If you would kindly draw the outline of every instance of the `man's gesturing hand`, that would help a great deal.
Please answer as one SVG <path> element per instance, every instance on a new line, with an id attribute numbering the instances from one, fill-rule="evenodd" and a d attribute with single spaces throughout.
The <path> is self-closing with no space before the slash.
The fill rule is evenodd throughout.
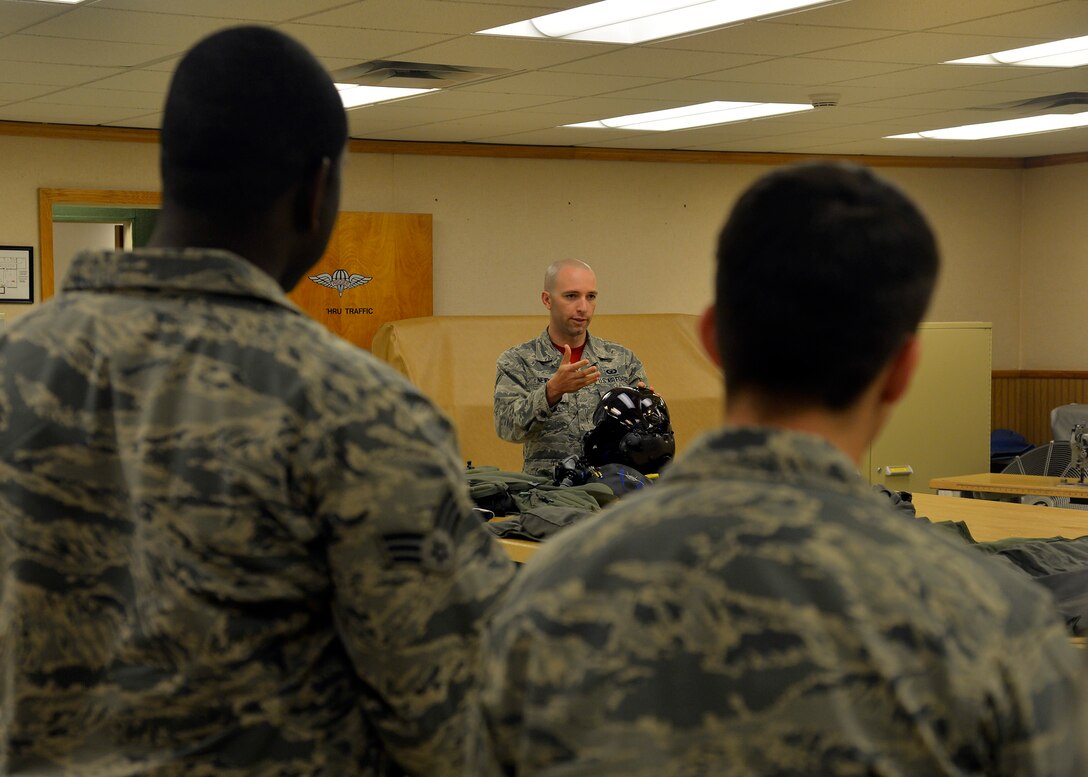
<path id="1" fill-rule="evenodd" d="M 599 370 L 595 365 L 591 367 L 587 358 L 574 363 L 571 362 L 571 350 L 568 345 L 564 345 L 561 363 L 556 372 L 548 381 L 546 385 L 546 395 L 549 405 L 555 405 L 564 394 L 572 393 L 586 386 L 596 382 L 600 376 Z"/>

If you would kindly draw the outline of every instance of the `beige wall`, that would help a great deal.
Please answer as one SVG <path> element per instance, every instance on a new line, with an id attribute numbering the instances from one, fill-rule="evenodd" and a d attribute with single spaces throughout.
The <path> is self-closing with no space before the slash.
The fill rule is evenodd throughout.
<path id="1" fill-rule="evenodd" d="M 602 292 L 598 312 L 698 312 L 710 301 L 714 239 L 728 209 L 743 188 L 768 168 L 750 165 L 708 165 L 369 155 L 355 154 L 349 161 L 344 208 L 433 212 L 435 219 L 435 314 L 521 314 L 542 311 L 539 300 L 543 267 L 557 257 L 576 256 L 589 261 L 597 269 Z M 994 322 L 994 367 L 1016 369 L 1019 352 L 1020 214 L 1022 207 L 1022 170 L 884 168 L 880 171 L 919 201 L 937 230 L 946 265 L 929 320 Z"/>
<path id="2" fill-rule="evenodd" d="M 38 233 L 38 188 L 78 188 L 152 190 L 158 189 L 157 145 L 149 143 L 121 143 L 74 140 L 61 140 L 0 136 L 0 158 L 3 162 L 0 178 L 0 244 L 34 246 L 36 258 L 40 256 Z M 34 306 L 8 305 L 4 309 L 8 323 Z M 35 299 L 40 299 L 41 272 L 35 267 Z"/>
<path id="3" fill-rule="evenodd" d="M 63 277 L 76 253 L 90 248 L 113 249 L 116 243 L 115 224 L 107 223 L 55 222 L 53 228 L 53 256 L 55 277 Z"/>
<path id="4" fill-rule="evenodd" d="M 761 166 L 475 158 L 351 153 L 347 161 L 342 207 L 346 210 L 429 212 L 434 215 L 435 314 L 517 314 L 538 312 L 542 270 L 552 259 L 574 255 L 592 263 L 598 272 L 602 293 L 598 312 L 698 312 L 709 302 L 714 238 L 724 215 L 740 191 L 767 168 Z M 1021 222 L 1025 177 L 1037 174 L 1018 170 L 884 168 L 880 172 L 898 183 L 921 204 L 935 226 L 945 258 L 945 269 L 930 320 L 978 320 L 994 322 L 994 368 L 1011 370 L 1021 366 Z M 0 158 L 5 159 L 5 174 L 0 180 L 0 243 L 37 245 L 37 188 L 42 187 L 157 189 L 156 145 L 150 144 L 0 137 Z"/>
<path id="5" fill-rule="evenodd" d="M 1023 217 L 1023 248 L 1022 329 L 1020 363 L 1022 369 L 1065 370 L 1088 370 L 1088 346 L 1084 337 L 1088 326 L 1088 164 L 1034 168 L 1025 172 L 1025 205 Z"/>

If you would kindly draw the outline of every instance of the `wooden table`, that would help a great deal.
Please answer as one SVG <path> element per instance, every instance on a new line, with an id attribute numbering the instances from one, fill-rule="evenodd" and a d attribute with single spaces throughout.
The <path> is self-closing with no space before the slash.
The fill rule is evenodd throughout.
<path id="1" fill-rule="evenodd" d="M 1061 509 L 1016 503 L 923 494 L 912 495 L 917 514 L 933 521 L 963 521 L 977 541 L 984 542 L 1016 537 L 1039 538 L 1060 536 L 1070 539 L 1088 535 L 1088 511 Z M 542 543 L 513 539 L 499 539 L 514 562 L 525 563 L 539 548 Z M 1072 644 L 1088 650 L 1088 639 L 1081 637 L 1071 637 Z"/>
<path id="2" fill-rule="evenodd" d="M 541 546 L 540 542 L 509 538 L 499 538 L 498 540 L 512 560 L 518 563 L 525 563 Z"/>
<path id="3" fill-rule="evenodd" d="M 1088 511 L 1037 506 L 1017 503 L 915 493 L 913 499 L 917 514 L 933 521 L 964 521 L 976 541 L 985 542 L 1015 537 L 1030 538 L 1064 537 L 1070 539 L 1088 535 Z"/>
<path id="4" fill-rule="evenodd" d="M 1081 499 L 1088 499 L 1088 484 L 1078 484 L 1074 478 L 1071 483 L 1063 484 L 1061 478 L 1054 476 L 1042 476 L 996 473 L 981 473 L 966 475 L 934 478 L 929 481 L 929 487 L 938 491 L 939 495 L 946 495 L 942 492 L 955 492 L 948 494 L 957 496 L 965 492 L 977 492 L 1021 496 L 1025 495 L 1058 496 Z"/>
<path id="5" fill-rule="evenodd" d="M 1015 503 L 920 494 L 913 494 L 913 501 L 918 515 L 926 517 L 933 521 L 963 521 L 977 541 L 984 542 L 1015 537 L 1030 538 L 1063 537 L 1070 539 L 1088 535 L 1088 511 L 1060 509 Z M 514 562 L 524 563 L 542 546 L 539 542 L 504 538 L 499 540 Z"/>

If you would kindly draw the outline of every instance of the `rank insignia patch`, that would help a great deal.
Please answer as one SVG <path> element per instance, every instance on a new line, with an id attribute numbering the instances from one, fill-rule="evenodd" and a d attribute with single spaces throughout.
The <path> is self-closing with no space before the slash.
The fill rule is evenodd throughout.
<path id="1" fill-rule="evenodd" d="M 401 564 L 416 565 L 431 573 L 445 574 L 452 570 L 454 558 L 453 531 L 460 519 L 460 508 L 452 493 L 447 495 L 437 513 L 434 527 L 428 532 L 396 532 L 382 535 L 381 541 L 389 564 Z"/>

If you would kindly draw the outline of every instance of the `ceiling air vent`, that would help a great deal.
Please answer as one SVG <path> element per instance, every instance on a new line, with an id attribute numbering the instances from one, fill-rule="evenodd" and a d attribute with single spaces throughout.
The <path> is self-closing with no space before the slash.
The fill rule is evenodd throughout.
<path id="1" fill-rule="evenodd" d="M 513 71 L 508 69 L 459 66 L 402 61 L 374 60 L 331 72 L 332 79 L 338 83 L 349 83 L 370 86 L 413 88 L 443 88 L 505 75 Z"/>
<path id="2" fill-rule="evenodd" d="M 1025 110 L 1032 113 L 1079 113 L 1088 109 L 1088 92 L 1066 92 L 1061 94 L 1047 95 L 1023 100 L 1019 100 L 977 107 L 980 110 Z"/>

